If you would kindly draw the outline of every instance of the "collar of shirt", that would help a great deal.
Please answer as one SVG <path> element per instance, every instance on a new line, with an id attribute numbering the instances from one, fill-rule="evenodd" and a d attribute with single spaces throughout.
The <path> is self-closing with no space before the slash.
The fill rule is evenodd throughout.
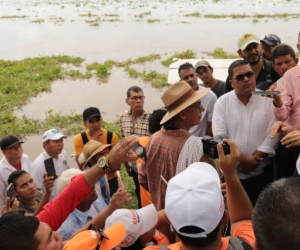
<path id="1" fill-rule="evenodd" d="M 85 223 L 90 220 L 93 219 L 90 215 L 88 215 L 81 211 L 77 209 L 76 208 L 73 212 L 73 215 L 79 219 L 82 223 Z"/>
<path id="2" fill-rule="evenodd" d="M 16 170 L 8 161 L 4 155 L 1 161 L 2 162 L 4 163 L 2 164 L 1 164 L 3 168 L 6 168 L 14 171 Z M 23 157 L 24 157 L 22 153 L 22 156 L 20 160 L 21 164 L 21 169 L 22 167 L 22 165 L 24 161 Z"/>
<path id="3" fill-rule="evenodd" d="M 249 101 L 246 106 L 240 101 L 235 92 L 235 90 L 230 92 L 232 93 L 232 94 L 235 99 L 236 100 L 242 105 L 246 107 L 251 103 L 252 103 L 254 97 L 252 94 L 251 96 L 249 100 Z M 255 91 L 261 91 L 259 89 L 255 89 Z"/>

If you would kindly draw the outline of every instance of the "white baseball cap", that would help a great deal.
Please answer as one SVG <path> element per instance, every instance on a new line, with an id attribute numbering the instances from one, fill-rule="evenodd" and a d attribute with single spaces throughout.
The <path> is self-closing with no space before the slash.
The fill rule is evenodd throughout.
<path id="1" fill-rule="evenodd" d="M 61 138 L 67 139 L 66 138 L 68 137 L 62 134 L 56 129 L 51 129 L 44 132 L 42 139 L 42 143 L 43 142 L 50 140 L 57 140 Z"/>
<path id="2" fill-rule="evenodd" d="M 224 200 L 221 191 L 219 175 L 215 169 L 209 164 L 202 162 L 198 162 L 192 164 L 185 170 L 171 179 L 168 184 L 165 202 L 165 211 L 168 218 L 176 232 L 184 236 L 192 238 L 204 238 L 216 228 L 220 222 L 224 212 Z M 203 230 L 203 232 L 192 234 L 181 232 L 180 230 L 187 226 L 192 226 L 197 227 Z"/>
<path id="3" fill-rule="evenodd" d="M 57 180 L 57 189 L 58 193 L 61 193 L 71 182 L 72 178 L 78 175 L 84 173 L 81 170 L 73 168 L 71 168 L 62 172 L 59 176 Z"/>
<path id="4" fill-rule="evenodd" d="M 153 204 L 149 205 L 137 210 L 119 209 L 112 213 L 106 220 L 105 225 L 105 229 L 110 227 L 117 222 L 121 222 L 125 225 L 126 229 L 126 235 L 123 240 L 118 246 L 121 247 L 126 247 L 130 246 L 142 235 L 148 231 L 155 226 L 158 220 L 157 210 Z"/>

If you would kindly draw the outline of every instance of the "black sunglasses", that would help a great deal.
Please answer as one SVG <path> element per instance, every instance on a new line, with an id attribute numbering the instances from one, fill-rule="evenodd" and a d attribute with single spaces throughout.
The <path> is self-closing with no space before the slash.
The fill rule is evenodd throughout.
<path id="1" fill-rule="evenodd" d="M 234 79 L 238 81 L 243 81 L 245 77 L 250 78 L 254 77 L 255 73 L 252 71 L 250 71 L 244 74 L 237 75 Z"/>
<path id="2" fill-rule="evenodd" d="M 100 237 L 97 245 L 95 249 L 95 250 L 99 250 L 102 242 L 104 238 L 108 240 L 109 240 L 109 237 L 104 233 L 102 229 L 98 228 L 96 225 L 92 224 L 90 224 L 88 228 L 88 230 L 93 230 L 99 233 Z"/>

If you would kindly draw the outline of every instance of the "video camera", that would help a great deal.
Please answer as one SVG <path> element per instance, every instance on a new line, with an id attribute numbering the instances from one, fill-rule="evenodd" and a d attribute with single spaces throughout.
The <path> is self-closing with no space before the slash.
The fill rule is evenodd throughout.
<path id="1" fill-rule="evenodd" d="M 214 159 L 218 158 L 217 144 L 219 144 L 219 143 L 223 146 L 224 154 L 230 154 L 230 147 L 227 143 L 223 142 L 223 139 L 229 139 L 229 137 L 227 135 L 221 134 L 214 137 L 206 136 L 205 135 L 202 139 L 203 149 L 204 154 L 205 154 L 209 157 Z"/>

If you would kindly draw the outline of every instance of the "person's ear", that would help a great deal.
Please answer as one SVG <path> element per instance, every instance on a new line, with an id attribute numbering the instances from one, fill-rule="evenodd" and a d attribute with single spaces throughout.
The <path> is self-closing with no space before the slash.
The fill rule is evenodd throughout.
<path id="1" fill-rule="evenodd" d="M 229 84 L 230 84 L 232 88 L 234 88 L 234 84 L 232 80 L 229 80 Z"/>
<path id="2" fill-rule="evenodd" d="M 237 52 L 240 58 L 243 58 L 241 53 L 241 49 L 240 48 Z"/>
<path id="3" fill-rule="evenodd" d="M 129 98 L 126 98 L 125 100 L 127 105 L 131 106 L 130 105 L 129 102 Z"/>
<path id="4" fill-rule="evenodd" d="M 87 126 L 87 121 L 83 121 L 83 124 L 86 128 Z"/>
<path id="5" fill-rule="evenodd" d="M 295 61 L 298 66 L 299 58 L 295 58 Z"/>
<path id="6" fill-rule="evenodd" d="M 227 210 L 224 210 L 224 213 L 222 218 L 220 222 L 222 225 L 228 225 L 229 219 L 229 214 Z"/>

